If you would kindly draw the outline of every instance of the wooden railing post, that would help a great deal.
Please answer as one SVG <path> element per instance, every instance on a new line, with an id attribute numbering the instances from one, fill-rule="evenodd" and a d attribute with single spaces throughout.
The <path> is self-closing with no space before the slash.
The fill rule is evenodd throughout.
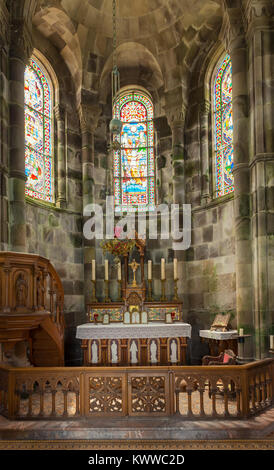
<path id="1" fill-rule="evenodd" d="M 80 372 L 79 386 L 79 390 L 80 410 L 80 416 L 84 416 L 87 414 L 88 416 L 88 412 L 86 409 L 85 393 L 86 377 L 85 370 L 84 372 Z"/>
<path id="2" fill-rule="evenodd" d="M 170 415 L 174 415 L 175 413 L 174 401 L 175 385 L 175 374 L 173 370 L 170 370 L 169 373 L 169 411 Z"/>
<path id="3" fill-rule="evenodd" d="M 240 375 L 241 385 L 242 401 L 242 405 L 241 416 L 245 418 L 248 418 L 250 414 L 249 399 L 249 381 L 248 370 L 244 369 L 245 370 L 242 370 Z"/>

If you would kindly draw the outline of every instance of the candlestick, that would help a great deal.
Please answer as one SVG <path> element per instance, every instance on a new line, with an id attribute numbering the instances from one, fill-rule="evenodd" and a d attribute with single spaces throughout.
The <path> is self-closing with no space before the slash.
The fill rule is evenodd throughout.
<path id="1" fill-rule="evenodd" d="M 176 277 L 174 280 L 174 294 L 173 299 L 174 301 L 178 301 L 178 288 L 177 284 L 178 280 Z"/>
<path id="2" fill-rule="evenodd" d="M 174 281 L 177 281 L 178 277 L 178 263 L 176 258 L 174 258 Z"/>
<path id="3" fill-rule="evenodd" d="M 109 281 L 107 280 L 105 280 L 105 299 L 104 299 L 106 303 L 112 302 L 111 301 L 111 299 L 109 297 Z"/>
<path id="4" fill-rule="evenodd" d="M 148 279 L 148 295 L 147 299 L 149 302 L 153 301 L 152 296 L 152 279 Z"/>
<path id="5" fill-rule="evenodd" d="M 148 262 L 148 280 L 151 281 L 152 279 L 152 262 L 150 259 Z"/>
<path id="6" fill-rule="evenodd" d="M 96 296 L 96 281 L 94 280 L 92 280 L 92 300 L 91 298 L 92 303 L 96 303 L 98 302 Z"/>
<path id="7" fill-rule="evenodd" d="M 121 278 L 120 281 L 118 278 L 118 300 L 120 301 L 124 300 L 122 298 L 122 282 Z"/>
<path id="8" fill-rule="evenodd" d="M 270 335 L 270 349 L 273 350 L 274 350 L 274 335 Z"/>
<path id="9" fill-rule="evenodd" d="M 239 336 L 243 336 L 244 334 L 244 329 L 242 328 L 240 328 L 239 332 Z"/>
<path id="10" fill-rule="evenodd" d="M 118 281 L 121 281 L 122 277 L 121 264 L 121 262 L 118 263 L 117 272 L 117 277 Z"/>
<path id="11" fill-rule="evenodd" d="M 94 260 L 92 260 L 92 281 L 95 281 L 96 279 L 96 261 Z"/>
<path id="12" fill-rule="evenodd" d="M 165 285 L 166 281 L 167 280 L 163 279 L 161 281 L 161 301 L 163 301 L 163 302 L 167 300 L 165 293 Z"/>
<path id="13" fill-rule="evenodd" d="M 161 280 L 165 280 L 165 260 L 163 257 L 161 260 Z"/>
<path id="14" fill-rule="evenodd" d="M 109 280 L 108 273 L 108 260 L 105 260 L 105 281 L 108 281 Z"/>

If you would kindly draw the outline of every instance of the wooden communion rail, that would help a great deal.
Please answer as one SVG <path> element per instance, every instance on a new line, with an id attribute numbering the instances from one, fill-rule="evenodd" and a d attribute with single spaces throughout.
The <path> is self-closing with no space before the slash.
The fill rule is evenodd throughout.
<path id="1" fill-rule="evenodd" d="M 245 365 L 235 366 L 196 366 L 152 367 L 108 367 L 98 368 L 86 367 L 72 368 L 68 367 L 48 368 L 0 368 L 0 413 L 10 419 L 59 419 L 89 417 L 140 416 L 181 416 L 187 419 L 248 418 L 263 411 L 272 405 L 274 386 L 273 375 L 274 359 L 267 359 Z"/>

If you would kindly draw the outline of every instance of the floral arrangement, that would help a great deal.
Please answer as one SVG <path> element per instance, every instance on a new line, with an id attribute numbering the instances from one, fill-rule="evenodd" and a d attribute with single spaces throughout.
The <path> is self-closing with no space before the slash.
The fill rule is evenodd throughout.
<path id="1" fill-rule="evenodd" d="M 102 242 L 101 242 L 100 246 L 102 247 L 104 254 L 107 252 L 111 253 L 114 257 L 116 262 L 118 262 L 120 257 L 124 256 L 130 253 L 133 249 L 135 245 L 135 241 L 136 240 L 127 238 L 128 239 L 120 240 L 119 237 L 121 234 L 122 229 L 119 229 L 115 228 L 115 238 L 111 240 L 106 240 Z"/>

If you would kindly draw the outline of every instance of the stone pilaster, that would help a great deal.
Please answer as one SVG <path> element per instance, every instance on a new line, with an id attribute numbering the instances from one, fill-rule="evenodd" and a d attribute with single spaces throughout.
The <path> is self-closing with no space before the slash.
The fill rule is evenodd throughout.
<path id="1" fill-rule="evenodd" d="M 66 207 L 66 156 L 65 152 L 66 150 L 65 127 L 65 111 L 58 103 L 54 109 L 57 131 L 57 194 L 56 203 L 57 207 L 63 208 Z"/>
<path id="2" fill-rule="evenodd" d="M 9 69 L 9 95 L 10 99 L 9 104 L 9 142 L 10 146 L 9 161 L 9 188 L 10 210 L 10 248 L 14 251 L 24 251 L 26 244 L 25 202 L 25 147 L 24 124 L 24 74 L 26 63 L 32 52 L 31 36 L 23 21 L 15 20 L 11 23 Z"/>
<path id="3" fill-rule="evenodd" d="M 9 123 L 8 108 L 9 93 L 8 74 L 8 54 L 9 32 L 9 14 L 3 2 L 1 2 L 0 9 L 0 91 L 0 126 L 1 130 L 0 135 L 0 249 L 4 250 L 8 248 L 8 225 L 9 221 L 8 212 L 8 148 L 9 144 L 8 139 L 8 127 Z"/>
<path id="4" fill-rule="evenodd" d="M 167 109 L 166 111 L 168 122 L 172 132 L 172 162 L 173 172 L 172 176 L 173 182 L 173 203 L 182 205 L 185 201 L 185 176 L 184 153 L 184 137 L 185 115 L 185 108 L 183 104 L 177 108 Z"/>
<path id="5" fill-rule="evenodd" d="M 201 160 L 201 167 L 202 177 L 201 182 L 202 186 L 201 191 L 201 204 L 204 205 L 211 200 L 210 199 L 209 171 L 209 123 L 210 103 L 205 99 L 200 106 L 200 138 Z"/>
<path id="6" fill-rule="evenodd" d="M 274 54 L 273 50 L 274 36 L 274 6 L 271 0 L 249 0 L 245 2 L 244 13 L 249 54 L 250 108 L 250 131 L 251 149 L 250 153 L 251 171 L 252 217 L 252 242 L 253 264 L 254 300 L 255 343 L 255 355 L 257 359 L 267 357 L 269 349 L 269 335 L 274 333 L 274 298 L 272 273 L 274 268 L 273 246 L 274 222 L 273 212 L 274 184 L 273 178 L 274 170 L 274 107 L 273 66 Z"/>
<path id="7" fill-rule="evenodd" d="M 247 48 L 241 12 L 239 8 L 226 8 L 224 16 L 224 21 L 222 33 L 225 47 L 230 53 L 232 64 L 233 121 L 234 161 L 234 179 L 235 187 L 234 198 L 235 230 L 236 260 L 236 292 L 237 326 L 244 328 L 245 333 L 250 333 L 254 339 L 253 296 L 252 263 L 250 185 L 249 148 L 249 135 L 248 131 L 249 125 L 248 95 L 247 82 L 248 73 L 247 64 Z M 245 348 L 245 358 L 240 358 L 242 361 L 251 359 L 254 355 L 252 344 L 250 348 Z"/>
<path id="8" fill-rule="evenodd" d="M 81 105 L 79 109 L 80 123 L 82 139 L 82 177 L 83 199 L 83 211 L 88 204 L 95 203 L 95 188 L 94 165 L 94 133 L 96 129 L 101 111 L 100 107 L 94 107 L 85 105 Z M 90 302 L 91 290 L 91 263 L 92 259 L 95 259 L 95 240 L 86 240 L 84 237 L 84 266 L 85 288 L 85 303 Z M 84 216 L 83 223 L 85 223 L 86 219 Z"/>

